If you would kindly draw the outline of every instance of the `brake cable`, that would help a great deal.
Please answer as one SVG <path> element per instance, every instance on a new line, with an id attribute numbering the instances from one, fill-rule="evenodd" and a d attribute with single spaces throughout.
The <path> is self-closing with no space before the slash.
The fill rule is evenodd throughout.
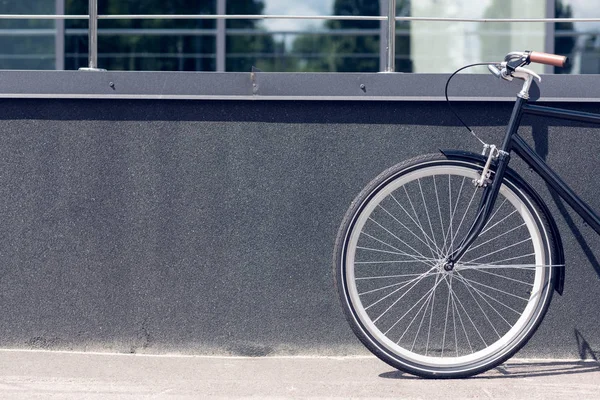
<path id="1" fill-rule="evenodd" d="M 462 124 L 480 143 L 486 146 L 486 143 L 478 137 L 475 133 L 463 120 L 458 114 L 452 106 L 448 96 L 448 87 L 450 82 L 452 78 L 462 70 L 476 66 L 486 66 L 492 64 L 494 65 L 499 63 L 491 62 L 485 63 L 476 63 L 467 65 L 460 68 L 451 74 L 446 83 L 445 88 L 445 97 L 447 104 L 449 108 L 452 112 Z"/>

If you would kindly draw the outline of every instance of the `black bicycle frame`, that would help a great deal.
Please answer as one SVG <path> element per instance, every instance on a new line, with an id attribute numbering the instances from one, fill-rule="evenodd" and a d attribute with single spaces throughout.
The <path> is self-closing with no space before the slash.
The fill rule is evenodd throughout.
<path id="1" fill-rule="evenodd" d="M 448 265 L 453 266 L 462 256 L 482 231 L 489 218 L 495 203 L 510 157 L 512 150 L 521 158 L 562 198 L 600 235 L 600 217 L 582 200 L 574 192 L 517 133 L 523 114 L 537 115 L 596 124 L 600 124 L 600 114 L 581 112 L 543 106 L 528 104 L 526 99 L 517 97 L 507 129 L 506 135 L 498 156 L 492 184 L 485 188 L 480 203 L 477 217 L 466 236 L 461 243 L 448 259 Z"/>

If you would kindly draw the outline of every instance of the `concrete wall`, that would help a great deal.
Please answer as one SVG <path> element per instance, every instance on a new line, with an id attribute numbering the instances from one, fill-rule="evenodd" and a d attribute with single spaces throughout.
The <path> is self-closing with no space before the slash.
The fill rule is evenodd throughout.
<path id="1" fill-rule="evenodd" d="M 415 101 L 271 101 L 0 99 L 0 217 L 0 347 L 158 353 L 259 355 L 278 354 L 365 354 L 342 317 L 330 272 L 335 233 L 348 205 L 361 188 L 382 170 L 406 158 L 443 148 L 481 149 L 477 142 L 457 123 L 443 103 Z M 553 198 L 539 181 L 534 181 L 556 216 L 565 246 L 567 262 L 565 295 L 555 297 L 544 324 L 520 356 L 571 358 L 597 355 L 600 350 L 600 286 L 599 239 L 574 213 Z M 600 133 L 592 127 L 552 120 L 541 122 L 527 116 L 521 132 L 593 207 L 600 210 L 597 151 L 600 146 Z M 512 105 L 505 102 L 461 102 L 456 106 L 484 139 L 498 144 Z M 554 104 L 589 111 L 600 111 L 600 105 L 593 103 Z M 530 173 L 518 160 L 512 165 L 529 178 Z"/>

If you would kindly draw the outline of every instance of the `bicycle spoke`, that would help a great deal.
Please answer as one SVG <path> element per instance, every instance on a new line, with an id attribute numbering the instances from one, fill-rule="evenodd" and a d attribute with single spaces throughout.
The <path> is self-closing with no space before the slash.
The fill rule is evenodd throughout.
<path id="1" fill-rule="evenodd" d="M 511 261 L 516 260 L 527 257 L 535 256 L 535 253 L 529 253 L 523 255 L 515 256 L 501 260 L 492 262 L 484 265 L 503 265 L 499 263 L 503 263 L 507 261 Z M 463 263 L 466 264 L 472 263 L 472 259 L 471 261 L 465 262 Z"/>
<path id="2" fill-rule="evenodd" d="M 370 308 L 396 293 L 413 282 L 415 283 L 397 300 L 375 320 L 373 321 L 374 323 L 390 309 L 399 301 L 405 296 L 420 282 L 427 276 L 432 276 L 431 272 L 434 268 L 425 273 L 420 277 L 405 285 L 395 290 L 389 294 L 368 306 L 364 308 L 366 310 Z"/>
<path id="3" fill-rule="evenodd" d="M 424 260 L 416 260 L 412 259 L 410 260 L 392 260 L 372 261 L 355 261 L 354 264 L 362 264 L 366 265 L 371 264 L 398 264 L 409 263 L 414 264 L 416 261 L 421 262 Z M 430 260 L 429 261 L 433 262 L 436 260 Z"/>
<path id="4" fill-rule="evenodd" d="M 509 327 L 509 329 L 512 328 L 512 324 L 506 320 L 502 314 L 487 300 L 485 296 L 483 296 L 482 292 L 476 288 L 472 285 L 471 285 L 467 282 L 463 282 L 475 291 L 476 294 L 497 314 Z"/>
<path id="5" fill-rule="evenodd" d="M 533 286 L 533 283 L 527 282 L 517 279 L 494 273 L 483 269 L 473 268 L 471 270 L 489 275 L 494 276 L 514 282 L 524 284 L 528 286 Z"/>
<path id="6" fill-rule="evenodd" d="M 444 355 L 445 343 L 447 330 L 448 320 L 449 311 L 450 305 L 450 300 L 451 294 L 450 296 L 451 288 L 450 290 L 451 283 L 450 281 L 449 285 L 447 301 L 446 308 L 444 324 L 443 336 L 442 336 L 441 357 L 445 356 Z"/>
<path id="7" fill-rule="evenodd" d="M 435 295 L 435 288 L 436 288 L 439 281 L 439 275 L 440 274 L 436 275 L 436 280 L 434 284 L 434 286 L 430 291 L 430 293 L 426 300 L 424 304 L 423 313 L 421 320 L 413 341 L 412 346 L 410 350 L 412 352 L 413 350 L 423 325 L 423 322 L 427 313 L 428 308 L 430 303 Z"/>
<path id="8" fill-rule="evenodd" d="M 445 234 L 443 221 L 440 203 L 437 186 L 435 178 L 435 175 L 433 175 L 434 191 L 435 193 L 438 210 L 438 214 L 440 222 L 441 233 L 443 238 L 445 238 Z M 443 255 L 446 251 L 445 245 L 444 245 L 441 250 Z"/>
<path id="9" fill-rule="evenodd" d="M 461 276 L 461 280 L 465 280 L 477 285 L 482 286 L 491 290 L 499 292 L 512 297 L 517 298 L 524 301 L 528 301 L 529 299 L 528 298 L 524 298 L 516 295 L 497 288 L 484 284 L 472 279 L 468 279 L 463 276 Z"/>
<path id="10" fill-rule="evenodd" d="M 359 296 L 363 296 L 367 294 L 369 294 L 394 287 L 405 284 L 401 289 L 406 286 L 413 282 L 414 282 L 420 278 L 413 278 L 415 279 L 411 279 L 399 282 L 381 287 L 367 291 L 363 292 L 359 292 Z M 420 277 L 424 274 L 420 274 L 418 276 Z"/>
<path id="11" fill-rule="evenodd" d="M 471 353 L 473 352 L 473 348 L 472 346 L 463 321 L 459 310 L 457 304 L 456 306 L 456 301 L 457 297 L 453 290 L 451 293 L 452 295 L 452 301 L 454 309 L 457 315 L 458 315 L 459 321 L 461 325 L 466 339 L 470 349 L 471 349 Z M 458 356 L 458 339 L 456 339 L 457 343 L 457 358 Z M 456 331 L 455 334 L 456 336 Z"/>
<path id="12" fill-rule="evenodd" d="M 429 213 L 428 208 L 422 188 L 420 179 L 417 180 L 420 189 L 421 197 L 428 221 L 432 236 L 433 242 L 436 243 L 435 235 L 431 221 L 431 219 Z M 438 252 L 438 257 L 441 253 Z"/>
<path id="13" fill-rule="evenodd" d="M 489 231 L 498 225 L 503 222 L 511 216 L 515 214 L 517 211 L 516 209 L 496 223 L 485 230 L 481 232 L 483 233 L 479 234 L 482 235 Z"/>
<path id="14" fill-rule="evenodd" d="M 473 262 L 492 255 L 506 250 L 527 242 L 531 241 L 531 238 L 527 238 L 511 245 L 507 246 L 495 251 L 487 253 L 484 255 L 476 258 L 469 261 L 467 262 Z"/>
<path id="15" fill-rule="evenodd" d="M 422 309 L 426 307 L 427 301 L 425 300 L 419 309 L 415 314 L 400 337 L 396 343 L 399 344 L 400 342 L 406 334 L 410 329 L 410 328 L 414 322 L 420 314 Z M 385 332 L 386 336 L 406 315 L 407 315 L 427 296 L 429 292 L 427 292 L 421 299 L 416 302 L 415 306 L 414 306 L 410 309 Z"/>
<path id="16" fill-rule="evenodd" d="M 450 285 L 449 290 L 449 296 L 451 297 L 452 303 L 453 324 L 454 331 L 455 341 L 456 356 L 458 357 L 458 348 L 459 350 L 458 343 L 458 333 L 456 323 L 455 307 L 453 295 L 452 285 Z M 452 284 L 452 278 L 450 280 Z"/>
<path id="17" fill-rule="evenodd" d="M 503 207 L 504 205 L 508 200 L 505 198 L 502 202 L 496 209 L 492 215 L 490 217 L 486 223 L 482 231 L 484 231 L 486 230 L 488 226 L 499 212 Z"/>
<path id="18" fill-rule="evenodd" d="M 401 274 L 399 275 L 390 275 L 382 276 L 362 277 L 357 277 L 356 280 L 358 281 L 362 280 L 381 279 L 385 279 L 403 277 L 420 276 L 423 274 Z"/>
<path id="19" fill-rule="evenodd" d="M 413 255 L 407 253 L 395 248 L 391 245 L 390 247 L 398 251 L 393 251 L 377 249 L 359 246 L 357 246 L 357 249 L 376 252 L 379 253 L 391 254 L 405 256 L 410 257 L 412 260 L 421 262 L 426 264 L 431 263 L 435 264 L 438 261 L 425 257 L 420 257 Z"/>
<path id="20" fill-rule="evenodd" d="M 450 249 L 453 250 L 454 248 L 454 244 L 455 240 L 459 233 L 466 216 L 469 210 L 477 192 L 477 190 L 475 190 L 466 208 L 460 223 L 455 233 L 454 232 L 454 237 L 451 238 Z M 482 210 L 478 211 L 481 212 Z"/>
<path id="21" fill-rule="evenodd" d="M 410 249 L 416 253 L 414 254 L 416 254 L 422 258 L 426 258 L 422 254 L 404 241 L 394 234 L 388 230 L 376 221 L 371 218 L 368 219 L 371 221 L 372 221 L 383 229 L 391 235 Z"/>
<path id="22" fill-rule="evenodd" d="M 433 291 L 434 291 L 439 284 L 439 282 L 427 292 L 407 311 L 385 332 L 386 335 L 407 315 L 417 306 Z M 376 319 L 372 322 L 375 323 L 386 313 L 404 297 L 409 292 L 407 291 L 398 299 L 386 310 Z M 410 290 L 416 285 L 413 285 Z M 418 315 L 419 311 L 417 314 Z"/>
<path id="23" fill-rule="evenodd" d="M 431 330 L 433 318 L 433 314 L 435 301 L 435 293 L 434 291 L 431 303 L 431 309 L 430 313 L 429 326 L 427 340 L 425 352 L 425 355 L 427 355 L 431 336 Z M 443 279 L 445 279 L 445 276 L 447 276 L 446 274 Z M 439 273 L 438 276 L 439 278 Z"/>
<path id="24" fill-rule="evenodd" d="M 403 188 L 407 199 L 408 199 L 410 205 L 415 217 L 417 222 L 416 223 L 425 237 L 425 238 L 434 241 L 430 238 L 429 238 L 427 234 L 426 234 L 417 212 L 405 186 Z M 394 198 L 394 199 L 399 205 L 399 202 Z"/>
<path id="25" fill-rule="evenodd" d="M 436 250 L 433 249 L 430 244 L 426 242 L 409 229 L 407 226 L 400 221 L 386 209 L 383 206 L 379 205 L 377 206 L 382 209 L 393 219 L 412 235 L 418 240 L 426 246 L 428 247 L 431 252 L 433 257 L 440 257 L 440 250 L 439 250 L 436 245 Z M 435 245 L 435 242 L 432 243 Z"/>
<path id="26" fill-rule="evenodd" d="M 438 255 L 441 254 L 441 251 L 434 241 L 432 240 L 424 230 L 421 224 L 414 219 L 410 214 L 401 204 L 391 192 L 390 196 L 396 203 L 404 212 L 407 216 L 415 225 L 421 232 L 427 241 L 431 241 L 438 250 Z M 429 245 L 426 246 L 430 247 Z M 414 207 L 413 210 L 414 212 Z"/>
<path id="27" fill-rule="evenodd" d="M 477 291 L 480 295 L 484 296 L 504 307 L 509 310 L 520 316 L 521 312 L 500 301 L 494 297 L 474 287 L 472 288 Z M 458 280 L 462 280 L 462 277 L 458 277 L 458 274 L 453 275 L 456 276 Z"/>
<path id="28" fill-rule="evenodd" d="M 520 225 L 492 238 L 486 241 L 475 246 L 469 247 L 465 253 L 466 254 L 475 249 L 479 248 L 484 245 L 488 244 L 510 233 L 511 233 L 520 228 L 526 226 L 526 224 L 524 223 Z"/>
<path id="29" fill-rule="evenodd" d="M 456 198 L 456 202 L 453 210 L 450 216 L 450 228 L 447 232 L 448 236 L 444 238 L 444 247 L 446 244 L 448 239 L 450 239 L 450 246 L 445 248 L 451 251 L 453 243 L 453 239 L 455 235 L 454 228 L 454 219 L 458 206 L 458 201 L 462 193 L 463 188 L 464 184 L 466 178 L 463 177 L 460 188 L 459 187 L 459 192 Z M 451 200 L 451 177 L 449 174 L 449 196 Z M 451 202 L 450 200 L 450 206 Z"/>
<path id="30" fill-rule="evenodd" d="M 475 329 L 476 332 L 486 347 L 488 346 L 480 331 L 479 330 L 466 309 L 458 297 L 458 296 L 455 295 L 456 300 L 461 307 L 465 313 L 466 317 L 468 318 L 471 323 L 471 324 Z"/>
<path id="31" fill-rule="evenodd" d="M 474 295 L 471 289 L 472 285 L 467 281 L 463 281 L 463 283 L 467 289 L 467 290 L 477 305 L 482 314 L 494 331 L 500 340 L 501 336 L 498 331 L 495 326 L 490 320 L 487 314 L 484 310 L 479 302 Z"/>
<path id="32" fill-rule="evenodd" d="M 447 241 L 448 237 L 452 237 L 453 233 L 453 215 L 452 198 L 451 181 L 451 177 L 452 176 L 448 175 L 448 205 L 449 203 L 448 211 L 449 215 L 448 224 L 449 224 L 448 229 L 444 237 L 444 241 L 443 246 L 445 251 L 448 251 L 449 249 L 447 246 Z M 463 184 L 465 179 L 463 177 Z"/>
<path id="33" fill-rule="evenodd" d="M 420 228 L 423 233 L 424 231 L 424 230 L 421 222 L 419 218 L 415 208 L 406 188 L 406 184 L 403 188 L 407 199 L 410 205 L 417 222 L 417 223 Z"/>
<path id="34" fill-rule="evenodd" d="M 394 250 L 395 250 L 415 259 L 418 259 L 418 257 L 405 252 L 390 244 L 367 233 L 367 232 L 362 231 L 361 234 L 386 246 Z M 436 259 L 432 259 L 427 257 L 420 257 L 423 259 L 427 260 L 436 261 Z"/>
<path id="35" fill-rule="evenodd" d="M 529 264 L 486 264 L 464 265 L 459 264 L 455 266 L 455 271 L 472 270 L 495 269 L 507 269 L 530 270 L 534 270 L 542 268 L 564 267 L 564 264 L 543 265 Z M 527 254 L 526 256 L 531 256 L 535 254 Z M 515 258 L 520 258 L 524 257 L 524 256 L 520 256 Z"/>

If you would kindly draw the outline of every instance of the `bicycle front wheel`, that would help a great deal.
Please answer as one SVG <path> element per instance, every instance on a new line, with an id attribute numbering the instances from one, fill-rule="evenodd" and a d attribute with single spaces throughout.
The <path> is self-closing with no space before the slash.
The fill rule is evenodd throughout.
<path id="1" fill-rule="evenodd" d="M 334 265 L 337 288 L 346 317 L 357 336 L 373 353 L 394 367 L 423 377 L 465 377 L 487 370 L 508 359 L 526 343 L 541 321 L 551 300 L 554 276 L 552 266 L 553 242 L 546 216 L 525 189 L 506 175 L 487 226 L 451 271 L 444 269 L 445 259 L 464 237 L 475 218 L 482 193 L 472 182 L 478 178 L 482 167 L 473 161 L 450 159 L 442 155 L 430 155 L 413 159 L 389 169 L 368 185 L 353 203 L 342 224 L 336 242 Z"/>

